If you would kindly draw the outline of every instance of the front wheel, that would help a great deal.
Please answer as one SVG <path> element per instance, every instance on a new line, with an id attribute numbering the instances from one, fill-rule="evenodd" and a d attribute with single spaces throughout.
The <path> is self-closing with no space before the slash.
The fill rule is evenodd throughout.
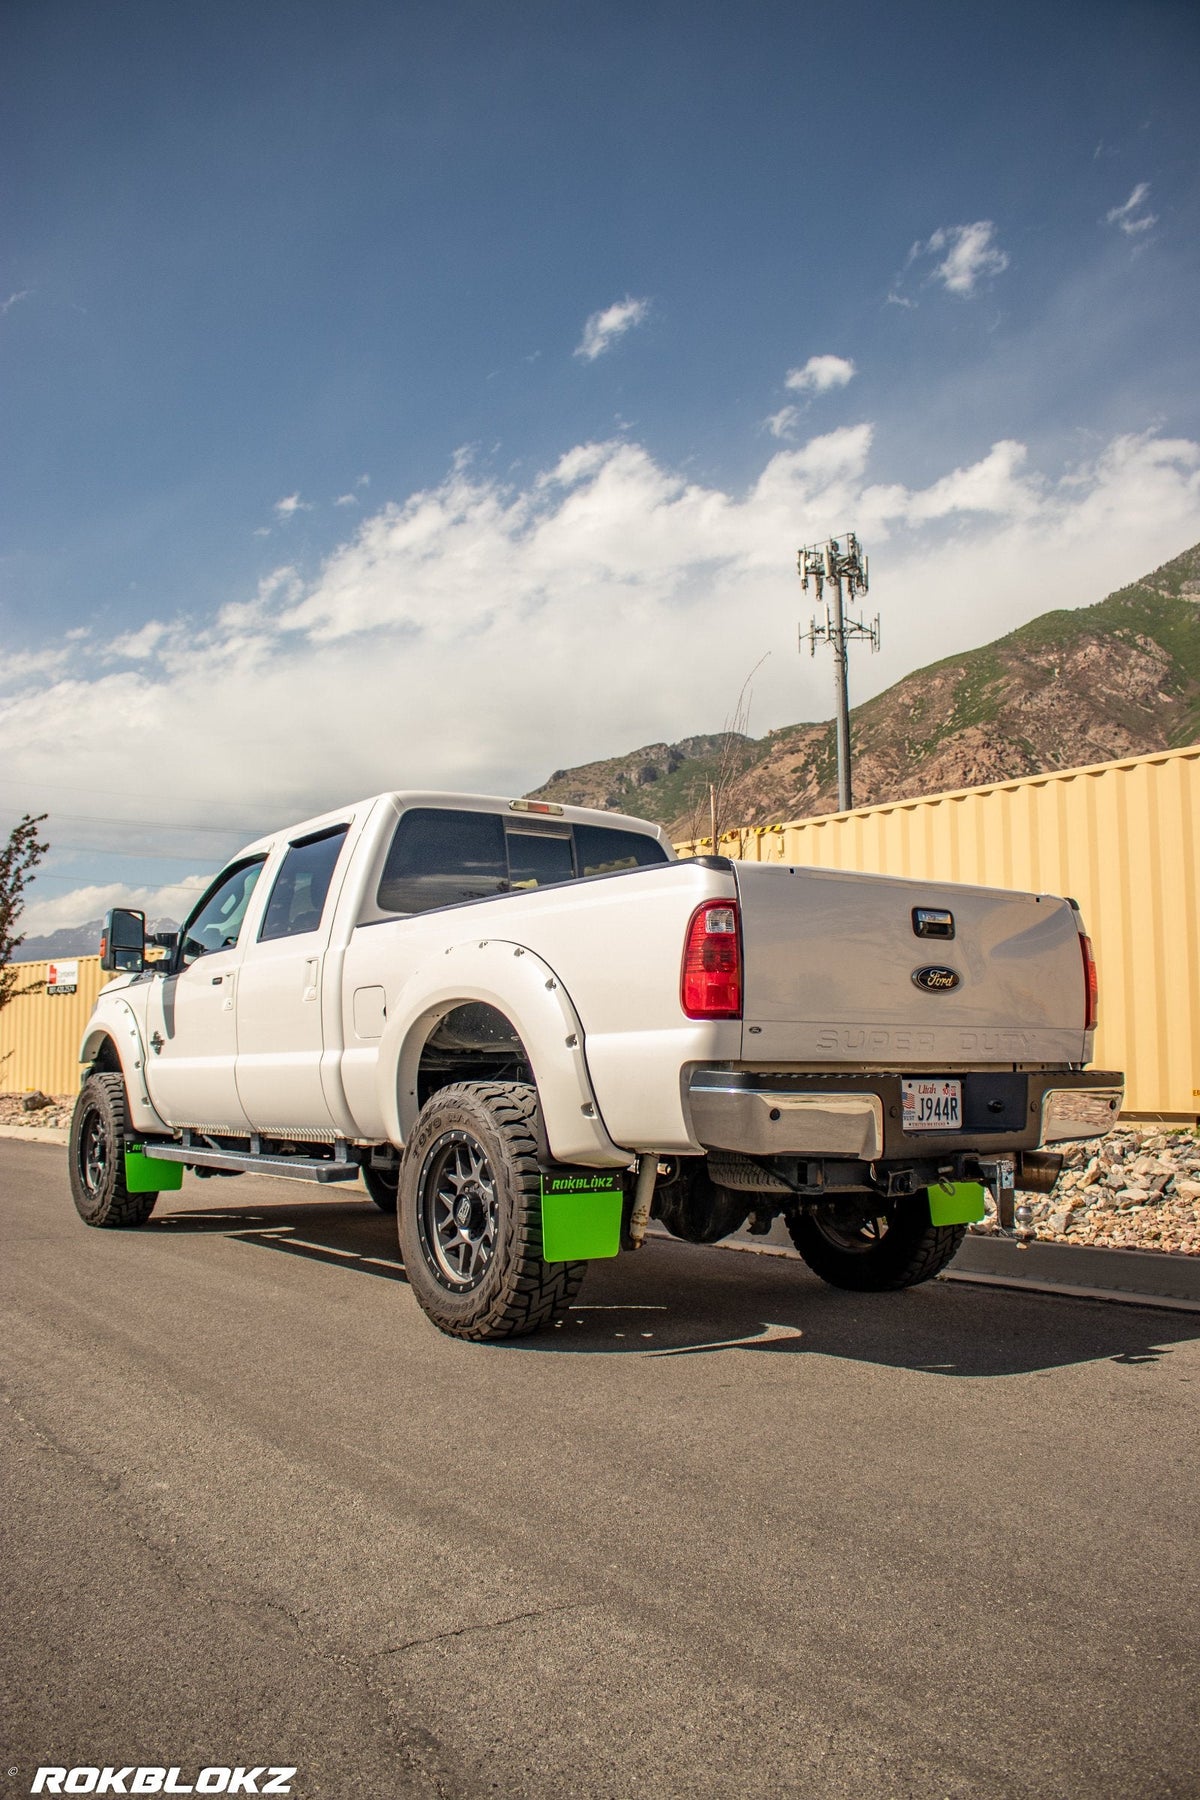
<path id="1" fill-rule="evenodd" d="M 115 1073 L 97 1073 L 87 1078 L 74 1108 L 69 1137 L 69 1167 L 72 1194 L 77 1211 L 86 1223 L 97 1228 L 123 1228 L 140 1226 L 151 1216 L 158 1193 L 130 1193 L 125 1180 L 126 1099 L 122 1077 Z"/>
<path id="2" fill-rule="evenodd" d="M 423 1109 L 406 1147 L 400 1174 L 398 1216 L 400 1248 L 408 1280 L 421 1307 L 441 1331 L 477 1341 L 497 1341 L 534 1332 L 562 1312 L 579 1289 L 587 1263 L 546 1263 L 541 1256 L 541 1170 L 538 1158 L 537 1092 L 527 1084 L 497 1083 L 458 1083 L 435 1092 Z"/>
<path id="3" fill-rule="evenodd" d="M 923 1191 L 900 1202 L 871 1201 L 867 1196 L 830 1202 L 807 1211 L 790 1212 L 786 1222 L 794 1245 L 810 1269 L 828 1284 L 858 1292 L 899 1290 L 930 1280 L 950 1263 L 967 1231 L 964 1225 L 936 1226 L 930 1219 L 927 1193 Z"/>

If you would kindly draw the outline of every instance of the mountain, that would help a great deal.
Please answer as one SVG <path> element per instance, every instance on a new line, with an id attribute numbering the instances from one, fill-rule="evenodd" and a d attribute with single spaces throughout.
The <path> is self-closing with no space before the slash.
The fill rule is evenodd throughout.
<path id="1" fill-rule="evenodd" d="M 1089 608 L 1048 612 L 991 644 L 917 670 L 851 713 L 854 801 L 860 806 L 969 787 L 1165 749 L 1200 739 L 1200 551 L 1200 544 Z M 529 797 L 632 813 L 662 823 L 676 839 L 709 834 L 709 783 L 718 785 L 720 826 L 772 823 L 837 810 L 836 746 L 833 720 L 779 728 L 756 740 L 735 731 L 652 745 L 622 756 L 557 772 Z"/>
<path id="2" fill-rule="evenodd" d="M 98 955 L 103 919 L 97 919 L 77 927 L 66 927 L 42 936 L 28 936 L 13 957 L 13 961 L 21 963 L 67 959 Z M 147 932 L 178 930 L 178 922 L 164 917 L 147 921 Z"/>

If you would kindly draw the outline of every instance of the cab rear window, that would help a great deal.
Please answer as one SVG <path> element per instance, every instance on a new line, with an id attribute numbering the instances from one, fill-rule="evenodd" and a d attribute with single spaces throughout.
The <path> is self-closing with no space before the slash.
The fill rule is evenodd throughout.
<path id="1" fill-rule="evenodd" d="M 667 853 L 657 839 L 631 831 L 557 822 L 544 826 L 508 821 L 503 815 L 455 809 L 418 808 L 406 812 L 398 822 L 376 895 L 379 910 L 389 913 L 416 913 L 509 892 L 525 890 L 667 861 Z"/>

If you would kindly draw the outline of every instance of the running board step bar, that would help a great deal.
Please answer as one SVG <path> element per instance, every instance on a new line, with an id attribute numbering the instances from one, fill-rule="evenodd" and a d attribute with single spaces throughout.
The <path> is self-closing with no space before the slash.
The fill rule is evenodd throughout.
<path id="1" fill-rule="evenodd" d="M 182 1144 L 145 1143 L 141 1148 L 146 1158 L 198 1167 L 261 1174 L 320 1183 L 351 1181 L 358 1177 L 360 1165 L 345 1158 L 325 1159 L 298 1156 L 243 1153 Z"/>

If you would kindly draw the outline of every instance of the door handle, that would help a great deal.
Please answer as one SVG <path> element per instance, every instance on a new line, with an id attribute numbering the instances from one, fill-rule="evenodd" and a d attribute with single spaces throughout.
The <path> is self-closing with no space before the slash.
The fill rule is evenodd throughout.
<path id="1" fill-rule="evenodd" d="M 215 986 L 222 984 L 223 976 L 219 975 L 211 978 L 211 984 Z"/>

